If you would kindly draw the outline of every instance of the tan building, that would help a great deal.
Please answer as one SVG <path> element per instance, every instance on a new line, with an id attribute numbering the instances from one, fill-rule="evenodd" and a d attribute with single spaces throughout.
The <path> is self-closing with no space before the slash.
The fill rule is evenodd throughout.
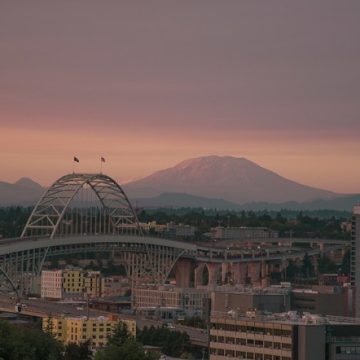
<path id="1" fill-rule="evenodd" d="M 72 268 L 68 268 L 63 271 L 63 288 L 66 293 L 70 293 L 75 294 L 75 293 L 82 294 L 84 289 L 83 284 L 84 286 L 84 272 L 82 269 Z"/>
<path id="2" fill-rule="evenodd" d="M 360 360 L 360 322 L 355 324 L 351 318 L 322 317 L 310 314 L 299 318 L 295 312 L 276 314 L 269 316 L 256 316 L 251 312 L 249 317 L 243 316 L 236 316 L 234 312 L 230 314 L 222 313 L 214 313 L 211 318 L 210 341 L 210 360 L 250 359 L 259 360 Z"/>
<path id="3" fill-rule="evenodd" d="M 92 298 L 96 298 L 101 296 L 102 288 L 101 289 L 102 281 L 102 277 L 100 271 L 86 271 L 83 276 L 83 290 L 84 294 L 88 294 L 88 296 Z"/>
<path id="4" fill-rule="evenodd" d="M 134 288 L 132 294 L 133 308 L 160 307 L 168 307 L 182 309 L 189 315 L 197 314 L 201 315 L 203 311 L 204 299 L 209 298 L 209 293 L 206 289 L 180 288 L 163 286 L 161 287 L 144 287 Z"/>
<path id="5" fill-rule="evenodd" d="M 69 268 L 62 270 L 46 270 L 42 271 L 41 280 L 41 296 L 45 298 L 60 299 L 66 296 L 72 296 L 83 297 L 86 293 L 92 298 L 101 297 L 101 291 L 102 279 L 100 271 L 88 271 L 78 268 Z"/>
<path id="6" fill-rule="evenodd" d="M 55 338 L 66 344 L 71 343 L 79 344 L 88 340 L 91 340 L 91 344 L 92 348 L 98 348 L 103 346 L 106 344 L 108 336 L 112 335 L 119 322 L 122 322 L 126 324 L 130 333 L 136 338 L 136 322 L 133 320 L 126 320 L 120 319 L 116 316 L 102 317 L 91 318 L 83 317 L 71 317 L 51 318 L 53 317 L 44 318 L 42 327 L 44 331 L 51 332 Z"/>

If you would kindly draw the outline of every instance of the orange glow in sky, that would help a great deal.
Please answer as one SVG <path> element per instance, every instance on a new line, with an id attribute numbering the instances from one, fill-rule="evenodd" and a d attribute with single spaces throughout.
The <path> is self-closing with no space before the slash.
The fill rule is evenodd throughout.
<path id="1" fill-rule="evenodd" d="M 101 155 L 107 158 L 103 170 L 113 176 L 121 183 L 146 176 L 157 170 L 173 166 L 184 159 L 208 155 L 229 155 L 247 158 L 264 167 L 300 183 L 344 193 L 360 193 L 360 80 L 359 76 L 360 50 L 360 0 L 349 0 L 345 2 L 324 0 L 291 2 L 275 1 L 264 2 L 229 0 L 168 1 L 164 0 L 109 1 L 78 0 L 74 2 L 59 1 L 39 2 L 26 1 L 20 5 L 15 1 L 2 2 L 0 16 L 0 181 L 13 182 L 25 175 L 46 186 L 62 175 L 72 171 L 74 154 L 81 159 L 75 171 L 88 172 L 99 171 Z"/>

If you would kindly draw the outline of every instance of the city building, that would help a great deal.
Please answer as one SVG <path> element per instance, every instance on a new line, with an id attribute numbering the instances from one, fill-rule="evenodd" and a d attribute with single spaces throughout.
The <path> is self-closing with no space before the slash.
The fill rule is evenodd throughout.
<path id="1" fill-rule="evenodd" d="M 85 271 L 83 275 L 83 290 L 84 294 L 86 294 L 91 298 L 96 298 L 101 296 L 102 290 L 101 286 L 102 284 L 102 277 L 100 271 Z"/>
<path id="2" fill-rule="evenodd" d="M 354 299 L 353 308 L 354 316 L 360 317 L 360 205 L 358 206 L 354 206 L 353 210 L 352 225 L 351 253 L 351 270 L 350 277 L 351 285 L 354 290 Z"/>
<path id="3" fill-rule="evenodd" d="M 211 303 L 212 311 L 218 312 L 230 310 L 232 309 L 244 314 L 249 310 L 255 310 L 269 312 L 282 312 L 290 310 L 290 288 L 275 286 L 264 288 L 242 287 L 225 287 L 218 287 L 211 291 Z"/>
<path id="4" fill-rule="evenodd" d="M 248 359 L 263 360 L 360 360 L 360 323 L 351 318 L 324 317 L 307 314 L 300 316 L 295 312 L 291 312 L 266 316 L 258 316 L 252 312 L 245 316 L 238 315 L 233 312 L 226 313 L 214 313 L 211 318 L 210 333 L 210 360 Z"/>
<path id="5" fill-rule="evenodd" d="M 131 283 L 129 278 L 125 276 L 118 275 L 114 275 L 114 276 L 103 277 L 102 279 L 101 290 L 101 296 L 104 297 L 109 297 L 124 296 L 128 294 L 131 290 Z"/>
<path id="6" fill-rule="evenodd" d="M 272 230 L 265 227 L 225 227 L 219 226 L 211 229 L 211 239 L 221 240 L 236 239 L 242 240 L 251 239 L 274 238 L 278 238 L 278 232 Z"/>
<path id="7" fill-rule="evenodd" d="M 209 293 L 207 289 L 184 288 L 179 288 L 171 286 L 163 286 L 159 287 L 138 287 L 133 289 L 132 294 L 132 307 L 138 310 L 141 309 L 143 310 L 147 308 L 167 308 L 182 309 L 188 316 L 197 315 L 201 315 L 203 312 L 204 299 L 209 298 Z"/>
<path id="8" fill-rule="evenodd" d="M 291 292 L 291 309 L 309 313 L 326 315 L 345 316 L 352 316 L 352 291 L 350 287 L 330 286 L 314 286 L 310 289 L 293 289 Z"/>
<path id="9" fill-rule="evenodd" d="M 193 237 L 195 234 L 196 229 L 194 226 L 182 224 L 176 224 L 172 222 L 166 224 L 166 227 L 165 231 L 164 236 L 171 238 L 180 238 Z"/>
<path id="10" fill-rule="evenodd" d="M 80 268 L 68 268 L 63 271 L 63 286 L 64 292 L 74 294 L 82 294 L 84 290 L 84 271 Z"/>
<path id="11" fill-rule="evenodd" d="M 63 270 L 43 270 L 41 273 L 41 297 L 49 299 L 61 299 L 63 296 Z"/>
<path id="12" fill-rule="evenodd" d="M 66 297 L 75 297 L 79 298 L 87 295 L 91 298 L 101 297 L 101 291 L 102 279 L 100 271 L 86 271 L 80 268 L 67 268 L 63 270 L 43 270 L 41 274 L 41 297 L 51 299 L 60 299 Z"/>
<path id="13" fill-rule="evenodd" d="M 108 317 L 101 316 L 88 318 L 86 317 L 62 317 L 58 318 L 54 317 L 48 317 L 43 319 L 42 327 L 44 331 L 52 333 L 54 337 L 65 344 L 72 343 L 79 344 L 88 340 L 91 340 L 91 348 L 100 348 L 106 344 L 108 336 L 112 335 L 117 325 L 121 322 L 125 323 L 130 333 L 136 338 L 136 322 L 133 320 L 125 320 L 113 315 Z"/>

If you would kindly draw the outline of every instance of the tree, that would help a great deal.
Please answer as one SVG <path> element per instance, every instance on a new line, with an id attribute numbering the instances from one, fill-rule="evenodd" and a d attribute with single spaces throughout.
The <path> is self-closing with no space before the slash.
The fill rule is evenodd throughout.
<path id="1" fill-rule="evenodd" d="M 71 343 L 67 345 L 66 345 L 65 349 L 64 360 L 91 360 L 92 358 L 92 352 L 90 348 L 90 340 L 86 340 L 88 341 L 79 344 Z"/>
<path id="2" fill-rule="evenodd" d="M 338 269 L 338 266 L 330 259 L 326 256 L 322 256 L 324 257 L 319 257 L 318 262 L 318 269 L 319 273 L 323 274 L 328 273 L 337 273 Z"/>
<path id="3" fill-rule="evenodd" d="M 18 328 L 0 320 L 0 358 L 7 360 L 63 360 L 63 348 L 62 344 L 49 335 L 39 330 L 22 328 Z"/>
<path id="4" fill-rule="evenodd" d="M 303 260 L 302 271 L 304 277 L 309 278 L 313 273 L 313 266 L 311 260 L 311 259 L 308 254 L 309 253 L 305 253 Z"/>
<path id="5" fill-rule="evenodd" d="M 137 342 L 129 331 L 125 323 L 119 323 L 115 330 L 113 335 L 108 338 L 108 342 L 106 346 L 98 351 L 95 357 L 95 360 L 115 360 L 119 359 L 124 360 L 154 360 L 156 359 L 155 355 L 150 353 L 146 355 L 140 343 Z"/>
<path id="6" fill-rule="evenodd" d="M 151 328 L 146 327 L 138 331 L 138 340 L 145 345 L 161 346 L 163 354 L 171 356 L 178 357 L 188 349 L 191 347 L 189 335 L 187 333 L 178 331 L 172 331 L 168 328 L 162 327 L 155 328 L 154 326 L 149 327 Z"/>

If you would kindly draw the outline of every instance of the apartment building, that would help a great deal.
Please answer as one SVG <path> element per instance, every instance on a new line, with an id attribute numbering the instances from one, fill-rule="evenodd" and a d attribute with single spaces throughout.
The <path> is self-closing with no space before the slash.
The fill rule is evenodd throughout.
<path id="1" fill-rule="evenodd" d="M 65 344 L 72 343 L 80 344 L 90 339 L 92 348 L 100 348 L 106 344 L 108 336 L 112 335 L 119 322 L 125 323 L 130 333 L 136 338 L 136 322 L 133 320 L 127 320 L 121 319 L 113 315 L 112 316 L 106 317 L 102 316 L 89 318 L 85 317 L 66 317 L 56 318 L 50 317 L 44 318 L 42 326 L 43 330 L 52 333 L 54 337 Z"/>
<path id="2" fill-rule="evenodd" d="M 60 299 L 67 296 L 83 297 L 86 293 L 88 296 L 93 298 L 101 296 L 101 290 L 102 280 L 101 273 L 98 271 L 88 271 L 78 268 L 69 268 L 62 270 L 43 270 L 41 274 L 41 297 L 51 299 Z"/>
<path id="3" fill-rule="evenodd" d="M 41 274 L 41 297 L 51 299 L 61 299 L 63 296 L 63 270 L 43 270 Z"/>

